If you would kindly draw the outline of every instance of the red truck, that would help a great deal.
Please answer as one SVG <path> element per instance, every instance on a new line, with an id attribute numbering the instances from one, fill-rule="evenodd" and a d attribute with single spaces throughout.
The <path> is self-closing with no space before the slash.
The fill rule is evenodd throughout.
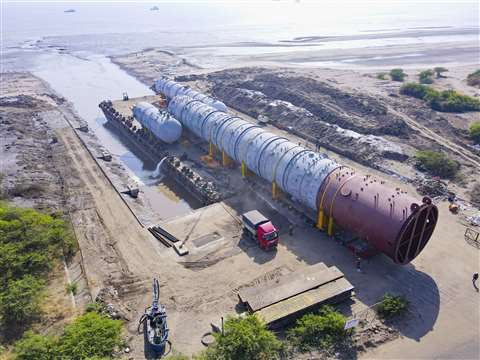
<path id="1" fill-rule="evenodd" d="M 242 220 L 244 227 L 244 232 L 256 240 L 259 244 L 261 248 L 265 250 L 276 247 L 278 243 L 278 232 L 272 222 L 257 210 L 252 210 L 242 215 Z"/>

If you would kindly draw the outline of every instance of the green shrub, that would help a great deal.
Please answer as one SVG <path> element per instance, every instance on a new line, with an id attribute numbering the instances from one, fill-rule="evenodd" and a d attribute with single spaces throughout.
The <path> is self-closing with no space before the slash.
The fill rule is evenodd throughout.
<path id="1" fill-rule="evenodd" d="M 480 86 L 480 69 L 472 73 L 467 76 L 467 84 L 471 86 Z"/>
<path id="2" fill-rule="evenodd" d="M 69 359 L 105 359 L 110 358 L 115 348 L 122 344 L 121 336 L 122 326 L 122 322 L 118 320 L 113 320 L 94 312 L 90 312 L 76 318 L 72 323 L 65 327 L 64 331 L 61 337 L 57 339 L 52 337 L 36 334 L 30 331 L 25 333 L 23 338 L 15 343 L 14 352 L 16 359 L 21 360 L 32 360 L 40 359 L 44 360 Z"/>
<path id="3" fill-rule="evenodd" d="M 377 312 L 381 317 L 386 318 L 391 318 L 399 315 L 405 312 L 408 307 L 408 303 L 403 297 L 399 296 L 392 295 L 387 293 L 383 296 L 382 301 L 377 307 Z"/>
<path id="4" fill-rule="evenodd" d="M 214 334 L 215 339 L 215 343 L 208 348 L 208 350 L 198 356 L 197 359 L 202 359 L 247 360 L 245 359 L 257 360 L 278 359 L 282 348 L 282 344 L 275 336 L 272 332 L 268 330 L 262 322 L 254 315 L 250 315 L 243 318 L 229 318 L 225 321 L 224 328 L 224 335 L 220 334 Z"/>
<path id="5" fill-rule="evenodd" d="M 419 77 L 419 79 L 420 83 L 425 84 L 431 84 L 434 82 L 432 76 L 433 78 L 434 73 L 431 69 L 420 72 Z"/>
<path id="6" fill-rule="evenodd" d="M 378 73 L 376 77 L 378 78 L 376 79 L 383 80 L 387 80 L 386 77 L 388 74 L 385 72 L 382 72 Z"/>
<path id="7" fill-rule="evenodd" d="M 0 294 L 0 312 L 2 325 L 7 328 L 22 329 L 41 314 L 41 307 L 42 293 L 45 283 L 43 281 L 27 274 L 24 278 L 9 281 L 7 285 Z"/>
<path id="8" fill-rule="evenodd" d="M 472 139 L 476 144 L 480 144 L 480 122 L 474 122 L 470 127 L 470 136 Z"/>
<path id="9" fill-rule="evenodd" d="M 444 112 L 457 112 L 476 111 L 480 111 L 480 102 L 479 100 L 469 96 L 460 94 L 453 90 L 438 91 L 429 86 L 412 83 L 407 83 L 402 86 L 399 93 L 421 99 L 427 102 L 432 109 Z"/>
<path id="10" fill-rule="evenodd" d="M 57 348 L 58 344 L 58 340 L 52 337 L 38 334 L 29 331 L 24 334 L 23 338 L 15 343 L 14 349 L 15 359 L 20 360 L 36 360 L 40 359 L 45 360 L 53 360 L 58 358 L 58 350 Z"/>
<path id="11" fill-rule="evenodd" d="M 442 73 L 447 72 L 449 72 L 447 71 L 449 70 L 444 67 L 436 67 L 432 70 L 436 73 L 436 77 L 438 78 L 445 77 L 442 74 Z"/>
<path id="12" fill-rule="evenodd" d="M 121 320 L 113 320 L 94 312 L 90 312 L 76 318 L 74 322 L 65 327 L 64 332 L 60 340 L 59 352 L 63 358 L 72 359 L 83 359 L 95 356 L 110 356 L 116 347 L 120 346 L 122 342 L 121 336 L 122 324 Z"/>
<path id="13" fill-rule="evenodd" d="M 100 314 L 104 313 L 105 309 L 104 305 L 103 305 L 98 302 L 91 302 L 86 305 L 85 311 L 88 312 L 95 312 Z"/>
<path id="14" fill-rule="evenodd" d="M 328 348 L 332 346 L 337 342 L 345 337 L 346 333 L 344 329 L 346 321 L 345 317 L 328 306 L 324 306 L 320 310 L 318 314 L 308 314 L 299 319 L 294 327 L 288 330 L 287 337 L 291 343 L 302 351 L 317 347 Z"/>
<path id="15" fill-rule="evenodd" d="M 74 245 L 72 233 L 63 220 L 54 218 L 49 215 L 43 214 L 33 209 L 18 208 L 0 202 L 0 325 L 4 328 L 5 337 L 18 336 L 29 323 L 37 318 L 41 311 L 41 295 L 45 285 L 47 273 L 57 261 L 61 258 L 64 253 L 69 254 L 73 253 Z"/>
<path id="16" fill-rule="evenodd" d="M 67 294 L 72 293 L 74 295 L 78 294 L 77 293 L 78 287 L 76 283 L 70 283 L 66 284 L 66 292 Z"/>
<path id="17" fill-rule="evenodd" d="M 423 171 L 426 171 L 435 176 L 450 178 L 454 177 L 458 170 L 460 166 L 458 162 L 452 160 L 447 157 L 442 153 L 431 151 L 418 151 L 416 154 L 416 158 L 417 162 L 416 167 Z"/>
<path id="18" fill-rule="evenodd" d="M 405 78 L 405 77 L 409 76 L 407 74 L 403 72 L 403 69 L 397 68 L 396 69 L 392 69 L 389 74 L 391 79 L 395 81 L 398 81 L 403 82 Z"/>

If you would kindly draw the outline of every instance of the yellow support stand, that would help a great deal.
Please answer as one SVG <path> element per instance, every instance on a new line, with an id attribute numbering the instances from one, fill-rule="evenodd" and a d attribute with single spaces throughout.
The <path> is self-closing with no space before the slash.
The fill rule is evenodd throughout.
<path id="1" fill-rule="evenodd" d="M 324 210 L 322 209 L 321 208 L 318 214 L 317 224 L 317 228 L 321 230 L 324 230 Z"/>
<path id="2" fill-rule="evenodd" d="M 227 167 L 230 163 L 228 155 L 226 154 L 224 150 L 222 150 L 222 162 L 223 166 Z"/>
<path id="3" fill-rule="evenodd" d="M 329 219 L 328 228 L 328 232 L 327 232 L 329 236 L 332 236 L 333 234 L 333 224 L 334 226 L 333 216 L 330 216 Z"/>
<path id="4" fill-rule="evenodd" d="M 243 179 L 244 178 L 247 176 L 246 165 L 245 167 L 245 163 L 242 159 L 241 170 Z"/>
<path id="5" fill-rule="evenodd" d="M 213 160 L 214 154 L 214 147 L 213 143 L 210 142 L 209 145 L 209 155 Z"/>
<path id="6" fill-rule="evenodd" d="M 278 195 L 277 186 L 275 181 L 273 181 L 272 184 L 272 198 L 275 199 L 279 196 Z"/>

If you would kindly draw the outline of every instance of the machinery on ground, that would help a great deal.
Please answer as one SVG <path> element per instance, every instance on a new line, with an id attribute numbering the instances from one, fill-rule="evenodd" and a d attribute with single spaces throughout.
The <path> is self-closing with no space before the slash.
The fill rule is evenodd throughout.
<path id="1" fill-rule="evenodd" d="M 166 320 L 167 316 L 165 307 L 161 304 L 159 304 L 159 283 L 156 277 L 153 281 L 153 299 L 151 307 L 147 307 L 139 322 L 139 331 L 141 326 L 143 323 L 143 332 L 145 339 L 148 343 L 148 345 L 153 352 L 161 355 L 165 354 L 166 345 L 171 343 L 168 340 L 169 331 Z"/>
<path id="2" fill-rule="evenodd" d="M 244 232 L 257 241 L 262 249 L 266 250 L 268 249 L 275 248 L 278 244 L 279 239 L 277 230 L 270 220 L 267 218 L 257 210 L 252 210 L 242 215 L 242 221 L 244 228 Z"/>

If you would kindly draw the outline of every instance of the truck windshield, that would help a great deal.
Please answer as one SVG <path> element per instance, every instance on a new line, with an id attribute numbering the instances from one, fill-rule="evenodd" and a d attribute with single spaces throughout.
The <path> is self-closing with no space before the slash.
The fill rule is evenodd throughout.
<path id="1" fill-rule="evenodd" d="M 274 232 L 267 233 L 263 235 L 263 237 L 265 240 L 270 241 L 275 240 L 278 236 L 277 232 L 276 231 L 272 231 Z"/>

